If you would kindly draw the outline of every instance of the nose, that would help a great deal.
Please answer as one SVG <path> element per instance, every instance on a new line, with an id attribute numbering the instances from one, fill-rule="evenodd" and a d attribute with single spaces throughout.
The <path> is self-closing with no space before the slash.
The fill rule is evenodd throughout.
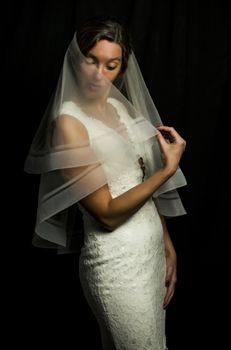
<path id="1" fill-rule="evenodd" d="M 98 65 L 96 68 L 94 75 L 94 79 L 98 81 L 102 80 L 103 76 L 103 67 L 102 65 Z"/>

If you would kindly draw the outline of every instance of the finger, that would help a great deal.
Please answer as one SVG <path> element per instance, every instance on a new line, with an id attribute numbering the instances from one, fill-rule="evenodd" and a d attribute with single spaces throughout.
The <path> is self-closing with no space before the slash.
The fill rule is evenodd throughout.
<path id="1" fill-rule="evenodd" d="M 171 285 L 170 284 L 167 288 L 164 300 L 164 307 L 166 307 L 168 305 L 172 298 L 174 294 L 175 288 L 175 286 Z"/>
<path id="2" fill-rule="evenodd" d="M 169 132 L 174 131 L 172 132 L 177 131 L 172 127 L 164 125 L 160 125 L 162 126 L 157 127 L 157 130 L 161 132 L 164 131 Z"/>
<path id="3" fill-rule="evenodd" d="M 172 279 L 166 280 L 166 286 L 167 288 L 164 300 L 164 307 L 166 307 L 168 305 L 172 298 L 174 294 L 175 290 L 176 281 L 173 277 Z"/>
<path id="4" fill-rule="evenodd" d="M 169 136 L 169 134 L 174 138 L 179 138 L 177 139 L 181 138 L 183 140 L 181 136 L 179 134 L 173 127 L 165 126 L 161 126 L 156 129 L 162 133 L 162 134 L 165 133 L 163 134 L 168 134 Z"/>
<path id="5" fill-rule="evenodd" d="M 169 304 L 171 301 L 173 297 L 174 293 L 172 293 L 167 295 L 166 294 L 164 301 L 163 307 L 166 308 Z"/>
<path id="6" fill-rule="evenodd" d="M 166 145 L 166 137 L 164 137 L 164 136 L 160 131 L 156 136 L 160 145 L 163 146 L 161 145 Z"/>
<path id="7" fill-rule="evenodd" d="M 175 133 L 173 132 L 177 133 L 175 129 L 172 127 L 165 126 L 161 126 L 156 129 L 163 135 L 167 135 Z"/>
<path id="8" fill-rule="evenodd" d="M 164 298 L 164 302 L 163 306 L 166 307 L 167 306 L 169 302 L 170 294 L 169 288 L 168 287 Z"/>
<path id="9" fill-rule="evenodd" d="M 159 129 L 159 130 L 161 134 L 164 138 L 166 142 L 171 143 L 175 143 L 177 139 L 179 143 L 180 137 L 180 135 L 172 128 L 168 127 L 164 127 L 164 129 Z"/>

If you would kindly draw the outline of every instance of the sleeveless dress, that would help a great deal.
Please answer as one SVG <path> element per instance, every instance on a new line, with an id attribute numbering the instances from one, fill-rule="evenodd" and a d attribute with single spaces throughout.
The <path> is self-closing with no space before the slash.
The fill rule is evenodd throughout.
<path id="1" fill-rule="evenodd" d="M 154 201 L 150 199 L 131 217 L 112 232 L 105 231 L 92 216 L 79 204 L 80 209 L 83 213 L 84 229 L 84 244 L 81 250 L 79 265 L 79 272 L 80 280 L 86 299 L 92 310 L 100 326 L 101 331 L 108 335 L 117 350 L 166 350 L 165 331 L 165 311 L 162 307 L 166 290 L 165 285 L 166 262 L 165 257 L 162 225 Z M 112 198 L 116 197 L 142 182 L 143 172 L 138 162 L 131 162 L 121 174 L 113 173 L 109 164 L 104 169 L 108 179 L 108 185 Z M 62 112 L 70 112 L 84 123 L 89 135 L 90 143 L 92 137 L 106 127 L 103 123 L 84 114 L 80 109 L 75 110 L 75 105 L 71 102 L 66 102 L 63 107 Z M 126 125 L 129 134 L 129 117 L 119 101 L 112 99 L 108 100 L 116 109 L 121 121 Z M 131 134 L 131 148 L 135 152 L 135 144 L 133 144 Z M 117 136 L 115 131 L 115 140 Z"/>

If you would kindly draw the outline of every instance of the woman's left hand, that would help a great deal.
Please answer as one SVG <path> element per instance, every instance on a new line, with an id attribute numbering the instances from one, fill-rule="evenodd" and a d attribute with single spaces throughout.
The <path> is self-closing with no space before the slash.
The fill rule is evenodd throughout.
<path id="1" fill-rule="evenodd" d="M 167 251 L 166 254 L 166 278 L 165 280 L 166 292 L 164 300 L 164 308 L 168 307 L 167 306 L 170 302 L 174 294 L 176 282 L 177 280 L 177 274 L 176 259 L 176 255 L 172 252 Z"/>

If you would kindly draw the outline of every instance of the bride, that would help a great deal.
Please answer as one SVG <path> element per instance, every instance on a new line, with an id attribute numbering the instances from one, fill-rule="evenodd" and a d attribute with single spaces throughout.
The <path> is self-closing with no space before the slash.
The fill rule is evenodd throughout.
<path id="1" fill-rule="evenodd" d="M 57 87 L 32 143 L 25 167 L 26 172 L 41 174 L 38 208 L 33 245 L 60 248 L 71 248 L 71 242 L 76 232 L 72 224 L 77 210 L 81 210 L 84 232 L 84 240 L 79 259 L 79 276 L 85 296 L 98 322 L 101 334 L 103 349 L 150 350 L 166 350 L 165 329 L 165 309 L 173 296 L 176 280 L 176 255 L 164 217 L 183 215 L 185 212 L 176 188 L 186 185 L 186 180 L 178 165 L 187 144 L 173 127 L 163 126 L 157 111 L 145 85 L 133 52 L 127 30 L 118 22 L 109 18 L 96 17 L 86 21 L 78 28 L 67 50 Z"/>

